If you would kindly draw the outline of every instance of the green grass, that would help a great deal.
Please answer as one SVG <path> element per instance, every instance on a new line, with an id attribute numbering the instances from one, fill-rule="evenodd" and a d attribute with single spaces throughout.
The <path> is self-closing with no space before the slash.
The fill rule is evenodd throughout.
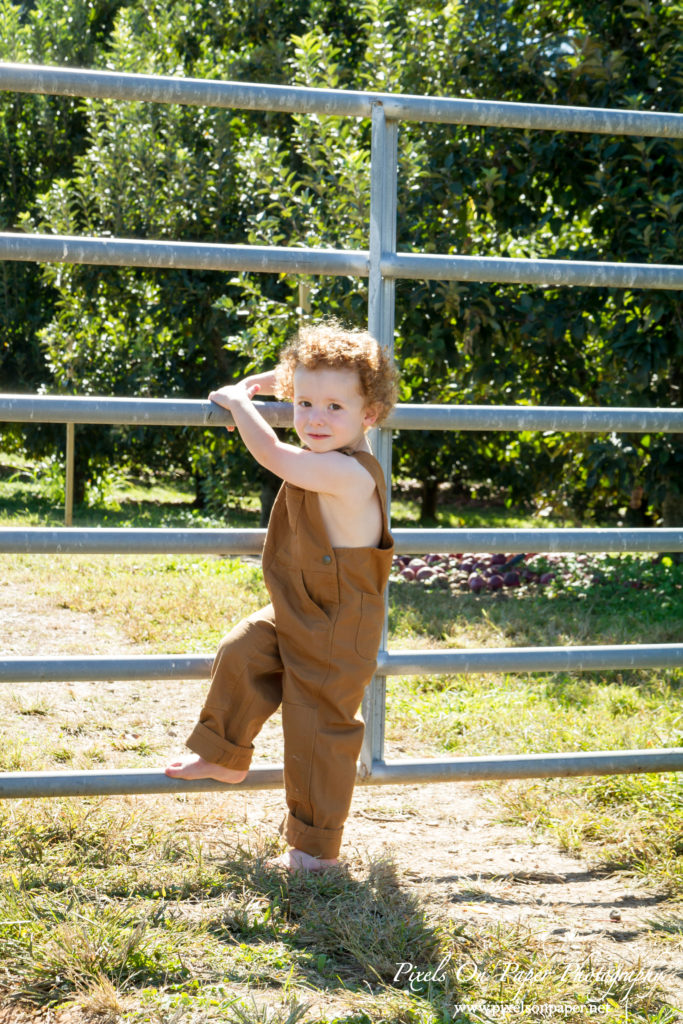
<path id="1" fill-rule="evenodd" d="M 519 529 L 530 528 L 547 528 L 573 525 L 557 518 L 533 514 L 529 511 L 511 509 L 502 504 L 498 505 L 473 502 L 464 504 L 444 502 L 438 506 L 436 519 L 421 520 L 419 501 L 401 496 L 393 496 L 391 504 L 392 523 L 396 527 L 455 528 L 495 528 L 502 527 Z"/>
<path id="2" fill-rule="evenodd" d="M 210 526 L 258 527 L 261 506 L 257 494 L 227 497 L 223 514 L 207 515 L 194 507 L 194 493 L 186 480 L 155 477 L 143 481 L 133 476 L 117 475 L 92 495 L 92 502 L 74 508 L 74 526 L 125 525 L 155 527 Z M 25 525 L 62 525 L 64 520 L 63 473 L 50 462 L 34 466 L 18 456 L 0 453 L 0 521 L 8 525 L 19 517 Z M 394 526 L 465 527 L 469 528 L 506 526 L 513 528 L 563 526 L 564 522 L 544 516 L 509 509 L 502 505 L 484 505 L 474 502 L 463 505 L 444 503 L 439 506 L 437 520 L 420 523 L 420 502 L 398 493 L 392 500 L 392 521 Z"/>
<path id="3" fill-rule="evenodd" d="M 567 963 L 524 924 L 479 922 L 413 886 L 391 858 L 352 856 L 348 868 L 333 877 L 284 879 L 264 866 L 280 846 L 275 832 L 250 822 L 245 803 L 208 794 L 194 797 L 11 801 L 0 804 L 0 999 L 29 1008 L 72 1004 L 102 1021 L 354 1024 L 465 1024 L 495 1019 L 483 1012 L 454 1013 L 458 1002 L 513 1002 L 523 975 L 525 1004 L 568 1001 L 581 1007 L 601 994 L 591 976 L 567 977 Z M 387 749 L 389 757 L 427 757 L 682 745 L 682 671 L 659 671 L 465 675 L 388 679 Z M 594 560 L 601 580 L 591 584 L 574 568 L 551 587 L 502 596 L 430 591 L 416 584 L 396 583 L 390 588 L 392 649 L 679 641 L 683 609 L 680 568 L 633 557 Z M 0 556 L 0 580 L 8 594 L 29 592 L 46 616 L 66 610 L 87 615 L 101 633 L 139 652 L 211 652 L 224 630 L 267 600 L 258 565 L 234 559 L 181 556 L 21 556 Z M 490 782 L 483 790 L 498 806 L 500 820 L 522 825 L 601 870 L 637 876 L 668 898 L 669 915 L 651 925 L 660 942 L 681 945 L 680 900 L 683 893 L 683 794 L 675 774 Z M 201 683 L 26 684 L 0 692 L 0 766 L 4 771 L 158 765 L 181 743 L 206 687 Z M 76 522 L 85 525 L 225 525 L 195 513 L 188 494 L 161 480 L 152 487 L 117 486 L 99 508 L 77 510 Z M 0 514 L 5 525 L 62 523 L 62 508 L 34 480 L 0 480 Z M 639 984 L 630 992 L 628 1023 L 673 1024 L 676 1015 L 649 985 Z M 441 977 L 413 986 L 393 981 L 401 961 L 433 967 L 446 959 Z M 600 1017 L 580 1008 L 560 1019 L 626 1024 L 623 986 Z M 466 510 L 467 525 L 533 525 L 529 520 L 510 520 L 504 510 Z M 256 525 L 257 502 L 229 511 L 229 525 Z M 276 723 L 266 744 L 266 755 L 280 759 Z M 537 1019 L 527 1008 L 510 1018 L 521 1023 Z M 408 524 L 416 506 L 397 509 Z M 94 654 L 90 633 L 80 649 Z M 461 896 L 475 883 L 463 877 Z M 502 978 L 499 964 L 513 965 Z"/>

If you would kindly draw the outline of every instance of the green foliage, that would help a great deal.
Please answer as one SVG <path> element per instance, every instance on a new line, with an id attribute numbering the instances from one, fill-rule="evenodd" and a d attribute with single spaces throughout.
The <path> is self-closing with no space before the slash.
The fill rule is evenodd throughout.
<path id="1" fill-rule="evenodd" d="M 678 242 L 676 218 L 680 188 L 680 148 L 675 142 L 429 125 L 402 125 L 400 139 L 399 248 L 419 251 L 531 257 L 671 262 Z M 420 402 L 678 405 L 682 361 L 680 315 L 674 297 L 663 293 L 424 282 L 398 286 L 396 344 L 403 374 L 402 400 Z M 669 11 L 651 12 L 646 26 L 638 3 L 616 18 L 597 17 L 589 10 L 555 13 L 546 5 L 509 9 L 503 21 L 484 3 L 467 25 L 453 9 L 423 5 L 418 16 L 401 6 L 378 3 L 355 6 L 366 45 L 351 70 L 331 36 L 316 25 L 293 41 L 292 80 L 314 86 L 373 88 L 530 101 L 674 108 L 680 61 Z M 634 492 L 639 493 L 640 516 L 666 514 L 666 499 L 679 489 L 681 449 L 676 439 L 577 435 L 447 435 L 427 432 L 397 441 L 397 471 L 424 482 L 423 515 L 432 518 L 437 484 L 449 478 L 467 493 L 475 480 L 481 493 L 503 493 L 511 504 L 526 505 L 533 499 L 570 517 L 615 517 Z M 255 139 L 242 162 L 253 204 L 245 203 L 251 243 L 367 246 L 367 191 L 341 169 L 346 165 L 361 175 L 370 150 L 366 124 L 296 115 L 292 137 Z M 250 297 L 243 330 L 230 342 L 258 362 L 271 357 L 296 320 L 297 282 L 241 279 Z M 334 312 L 355 323 L 365 315 L 365 287 L 337 279 L 314 283 L 308 296 L 313 314 Z"/>
<path id="2" fill-rule="evenodd" d="M 378 0 L 300 0 L 218 5 L 212 0 L 172 0 L 171 4 L 93 0 L 87 4 L 39 0 L 30 11 L 1 0 L 0 58 L 174 75 L 571 105 L 676 110 L 683 77 L 676 4 L 631 0 L 624 4 L 485 2 L 470 5 Z M 0 191 L 0 227 L 95 235 L 364 248 L 368 247 L 370 125 L 353 119 L 75 100 L 3 94 L 0 103 Z M 366 320 L 367 285 L 349 279 L 215 273 L 51 266 L 5 263 L 0 281 L 4 317 L 0 369 L 8 388 L 86 393 L 203 396 L 212 385 L 270 362 L 299 321 L 300 285 L 305 285 L 305 309 L 360 324 Z M 680 250 L 681 148 L 679 141 L 402 123 L 399 162 L 399 250 L 477 255 L 671 263 Z M 403 372 L 402 401 L 679 406 L 683 379 L 683 336 L 679 304 L 668 292 L 419 281 L 397 286 L 396 348 Z M 433 434 L 397 438 L 397 471 L 424 482 L 423 516 L 433 516 L 437 484 L 448 479 L 468 494 L 473 485 L 523 507 L 535 502 L 570 517 L 611 519 L 630 501 L 633 521 L 675 523 L 683 514 L 683 448 L 677 436 Z M 189 463 L 199 483 L 199 497 L 217 502 L 252 471 L 237 438 L 118 430 L 89 434 L 90 473 L 111 456 L 134 463 Z M 30 441 L 39 451 L 54 443 L 54 431 L 45 428 Z"/>
<path id="3" fill-rule="evenodd" d="M 74 160 L 73 173 L 67 178 L 55 178 L 47 191 L 37 197 L 34 217 L 25 216 L 22 224 L 33 230 L 85 235 L 212 240 L 226 236 L 237 218 L 231 149 L 241 129 L 228 112 L 200 111 L 185 107 L 86 101 L 82 107 L 89 147 Z M 49 265 L 44 268 L 44 279 L 58 295 L 51 321 L 39 333 L 53 391 L 101 394 L 204 397 L 217 380 L 231 375 L 232 367 L 221 346 L 227 318 L 212 304 L 224 285 L 222 275 L 215 273 L 172 271 L 150 273 L 128 269 Z M 173 44 L 192 30 L 207 42 L 207 12 L 198 5 L 180 3 L 169 9 L 160 6 L 147 17 L 131 7 L 120 11 L 110 37 L 108 62 L 117 68 L 170 73 L 188 73 Z M 160 430 L 99 431 L 83 430 L 81 444 L 89 454 L 87 472 L 92 477 L 100 463 L 114 455 L 133 465 L 165 466 L 187 462 L 187 434 Z M 212 449 L 224 458 L 231 445 L 209 433 L 194 440 L 189 464 L 198 471 Z"/>
<path id="4" fill-rule="evenodd" d="M 71 174 L 75 156 L 83 150 L 86 141 L 83 117 L 78 100 L 1 92 L 0 100 L 0 230 L 17 230 L 21 212 L 32 209 L 37 194 L 50 186 L 54 178 Z M 45 0 L 21 7 L 6 0 L 0 0 L 0 61 L 83 66 L 94 64 L 122 0 Z M 33 264 L 4 261 L 0 274 L 0 374 L 5 390 L 35 390 L 45 379 L 45 368 L 37 336 L 38 329 L 50 318 L 54 293 L 41 285 L 39 268 Z"/>

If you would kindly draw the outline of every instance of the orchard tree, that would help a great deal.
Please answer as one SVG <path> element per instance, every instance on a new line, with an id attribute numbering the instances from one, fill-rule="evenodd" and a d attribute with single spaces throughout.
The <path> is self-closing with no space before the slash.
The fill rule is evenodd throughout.
<path id="1" fill-rule="evenodd" d="M 673 263 L 680 248 L 681 145 L 671 141 L 433 126 L 422 126 L 428 158 L 422 188 L 405 192 L 399 248 L 471 254 Z M 404 338 L 423 345 L 425 377 L 446 350 L 457 401 L 679 406 L 683 354 L 679 303 L 673 293 L 579 288 L 537 289 L 519 285 L 404 284 L 399 329 Z M 481 5 L 482 19 L 458 25 L 449 49 L 457 55 L 457 78 L 447 72 L 429 86 L 426 70 L 411 90 L 536 102 L 675 110 L 683 73 L 673 4 L 633 3 L 625 5 L 496 5 L 505 17 L 486 23 L 487 5 Z M 639 500 L 668 524 L 683 521 L 677 497 L 683 478 L 678 438 L 560 436 L 522 440 L 536 455 L 519 460 L 517 474 L 505 455 L 510 501 L 532 496 L 581 518 Z M 467 440 L 474 460 L 489 439 Z M 481 479 L 479 468 L 470 460 L 471 479 Z M 510 443 L 502 436 L 497 450 L 501 453 Z M 494 45 L 503 32 L 505 46 Z"/>
<path id="2" fill-rule="evenodd" d="M 250 124 L 227 111 L 179 106 L 87 100 L 81 106 L 86 145 L 68 177 L 55 177 L 21 221 L 27 229 L 68 234 L 228 242 L 241 240 L 243 234 L 235 175 L 235 155 Z M 237 361 L 224 348 L 224 336 L 231 333 L 231 317 L 214 303 L 225 291 L 225 275 L 213 272 L 47 265 L 42 276 L 55 295 L 52 319 L 39 331 L 51 390 L 81 394 L 202 397 L 233 374 Z M 126 7 L 119 12 L 108 41 L 106 65 L 121 71 L 227 77 L 241 58 L 231 49 L 242 28 L 236 9 L 188 0 L 173 3 Z M 189 464 L 198 483 L 197 499 L 203 504 L 213 461 L 240 446 L 223 431 L 187 432 L 146 428 L 107 430 L 79 427 L 79 450 L 88 456 L 79 458 L 78 497 L 82 497 L 86 481 L 114 455 L 131 465 L 155 468 Z M 254 60 L 248 37 L 244 42 L 244 61 Z"/>
<path id="3" fill-rule="evenodd" d="M 594 260 L 671 262 L 679 245 L 680 146 L 674 142 L 436 125 L 401 125 L 398 248 L 416 251 Z M 330 35 L 315 27 L 293 41 L 292 78 L 301 83 L 538 102 L 674 109 L 681 76 L 673 7 L 635 2 L 628 5 L 561 5 L 478 4 L 471 19 L 453 5 L 362 4 L 355 7 L 366 46 L 351 70 Z M 399 283 L 397 301 L 397 350 L 404 369 L 404 400 L 504 403 L 677 405 L 680 401 L 681 347 L 680 312 L 674 296 L 660 292 L 425 282 Z M 673 521 L 681 475 L 679 442 L 653 437 L 527 436 L 517 439 L 468 434 L 397 441 L 401 471 L 424 481 L 424 515 L 432 515 L 440 474 L 459 482 L 496 480 L 514 503 L 536 498 L 576 518 L 611 513 L 640 493 L 645 510 Z M 365 167 L 368 151 L 367 126 L 321 118 L 295 117 L 294 145 L 268 138 L 252 142 L 250 239 L 269 243 L 350 245 L 367 244 L 367 189 L 348 220 L 348 184 L 339 170 L 348 152 L 352 166 Z M 263 331 L 263 322 L 291 323 L 295 315 L 295 287 L 250 285 L 253 316 L 241 334 L 248 348 Z M 365 301 L 363 286 L 323 281 L 312 290 L 313 312 L 350 310 L 352 321 Z"/>
<path id="4" fill-rule="evenodd" d="M 82 144 L 70 153 L 70 163 L 32 182 L 14 219 L 29 231 L 231 242 L 244 240 L 243 192 L 237 181 L 241 151 L 267 130 L 285 133 L 289 123 L 273 112 L 236 116 L 232 111 L 89 100 L 77 105 Z M 17 374 L 20 385 L 81 394 L 180 395 L 204 397 L 209 389 L 242 372 L 245 359 L 224 342 L 240 333 L 243 301 L 229 302 L 242 291 L 226 285 L 224 274 L 53 265 L 43 268 L 41 318 L 29 328 L 34 351 L 41 343 L 32 378 Z M 313 6 L 310 2 L 255 4 L 246 12 L 240 3 L 218 4 L 204 0 L 176 0 L 171 4 L 128 3 L 118 12 L 104 47 L 81 63 L 102 65 L 112 70 L 271 81 L 283 74 L 282 51 Z M 79 428 L 79 450 L 88 454 L 78 462 L 77 490 L 81 497 L 87 478 L 113 457 L 151 468 L 189 462 L 198 482 L 197 500 L 224 502 L 226 487 L 252 484 L 253 469 L 237 439 L 212 430 L 188 435 L 164 430 Z M 318 14 L 339 30 L 345 24 L 341 4 L 318 5 Z M 46 19 L 48 0 L 39 0 L 39 18 Z M 227 472 L 216 476 L 215 465 L 226 460 Z M 78 64 L 52 55 L 45 62 Z"/>
<path id="5" fill-rule="evenodd" d="M 35 211 L 35 196 L 49 188 L 54 178 L 71 174 L 76 156 L 86 148 L 86 133 L 83 113 L 79 101 L 45 96 L 0 92 L 0 231 L 19 230 L 20 214 Z M 18 5 L 6 0 L 0 0 L 0 61 L 79 66 L 89 66 L 96 62 L 98 51 L 108 33 L 121 0 L 38 0 L 36 4 Z M 7 391 L 34 390 L 46 380 L 47 372 L 37 332 L 51 317 L 54 293 L 42 284 L 40 268 L 32 263 L 3 261 L 0 271 L 0 387 Z M 52 445 L 54 430 L 45 426 L 40 432 L 46 444 Z"/>
<path id="6" fill-rule="evenodd" d="M 354 0 L 344 5 L 326 0 L 215 5 L 205 0 L 176 0 L 168 6 L 131 3 L 118 12 L 111 35 L 93 59 L 113 69 L 506 100 L 674 110 L 682 78 L 674 4 L 632 0 L 625 4 L 481 2 L 471 5 Z M 38 200 L 24 201 L 31 229 L 276 244 L 368 247 L 370 138 L 368 120 L 201 111 L 89 101 L 75 106 L 84 140 L 63 172 L 47 174 Z M 676 142 L 405 123 L 400 130 L 399 250 L 671 263 L 679 246 L 680 147 Z M 398 283 L 396 349 L 404 371 L 402 400 L 422 402 L 679 405 L 681 380 L 681 312 L 669 293 L 417 281 Z M 46 269 L 46 287 L 54 305 L 42 336 L 53 384 L 61 389 L 156 394 L 202 394 L 217 380 L 269 362 L 299 321 L 299 279 L 289 275 L 232 276 L 79 268 Z M 474 483 L 505 492 L 510 502 L 540 501 L 579 518 L 602 515 L 639 496 L 642 514 L 676 519 L 681 463 L 679 442 L 658 438 L 433 433 L 396 439 L 398 470 L 423 482 L 423 513 L 433 517 L 439 481 L 450 480 L 466 493 Z M 367 285 L 341 277 L 305 281 L 311 314 L 333 313 L 357 325 L 367 318 Z M 106 445 L 138 461 L 183 457 L 172 441 L 112 433 Z M 203 476 L 214 474 L 216 435 L 192 440 L 192 459 Z M 245 479 L 238 446 L 227 464 L 231 483 Z"/>

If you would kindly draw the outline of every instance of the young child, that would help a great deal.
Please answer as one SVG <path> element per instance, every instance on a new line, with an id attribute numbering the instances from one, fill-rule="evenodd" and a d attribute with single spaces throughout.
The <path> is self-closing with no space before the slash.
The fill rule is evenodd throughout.
<path id="1" fill-rule="evenodd" d="M 263 555 L 263 573 L 272 604 L 242 621 L 221 643 L 213 665 L 210 690 L 198 722 L 186 743 L 194 753 L 167 766 L 166 775 L 188 779 L 209 777 L 234 784 L 245 779 L 253 753 L 253 740 L 266 720 L 281 704 L 284 739 L 284 776 L 288 814 L 280 830 L 291 848 L 275 862 L 292 870 L 317 870 L 337 863 L 343 827 L 349 811 L 364 727 L 357 715 L 365 688 L 375 671 L 384 615 L 384 593 L 393 558 L 393 541 L 388 529 L 385 482 L 381 468 L 371 452 L 365 432 L 388 415 L 396 399 L 396 368 L 368 332 L 346 330 L 333 321 L 302 328 L 282 354 L 275 370 L 249 377 L 210 394 L 209 399 L 230 410 L 243 440 L 256 460 L 284 480 L 271 513 Z M 294 400 L 294 427 L 304 448 L 282 442 L 250 401 L 258 393 Z"/>

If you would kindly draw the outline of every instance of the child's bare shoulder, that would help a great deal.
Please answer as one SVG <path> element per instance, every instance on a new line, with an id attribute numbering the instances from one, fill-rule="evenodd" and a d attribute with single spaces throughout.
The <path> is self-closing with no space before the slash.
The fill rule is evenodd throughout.
<path id="1" fill-rule="evenodd" d="M 357 497 L 365 493 L 369 498 L 375 490 L 376 482 L 369 468 L 364 462 L 350 454 L 339 451 L 315 454 L 316 464 L 321 469 L 321 480 L 333 478 L 335 485 L 331 490 L 344 496 L 350 491 L 355 491 Z"/>
<path id="2" fill-rule="evenodd" d="M 375 479 L 369 469 L 359 460 L 340 453 L 327 453 L 331 456 L 336 454 L 346 462 L 342 464 L 346 472 L 343 482 L 339 476 L 334 490 L 319 490 L 320 508 L 332 547 L 356 547 L 377 546 L 382 534 L 382 507 Z"/>
<path id="3" fill-rule="evenodd" d="M 372 491 L 374 484 L 372 474 L 362 467 L 357 460 L 337 450 L 326 452 L 315 452 L 278 441 L 274 444 L 275 457 L 268 460 L 261 460 L 263 464 L 287 483 L 307 490 L 328 494 L 341 495 L 351 491 Z"/>

